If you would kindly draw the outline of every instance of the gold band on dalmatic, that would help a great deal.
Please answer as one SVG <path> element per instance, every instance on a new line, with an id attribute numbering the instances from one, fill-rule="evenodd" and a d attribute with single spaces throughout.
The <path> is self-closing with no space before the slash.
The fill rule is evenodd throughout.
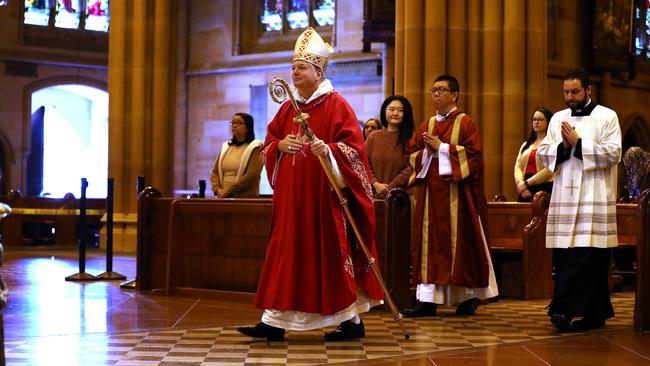
<path id="1" fill-rule="evenodd" d="M 422 226 L 421 251 L 421 283 L 426 284 L 428 283 L 428 273 L 427 269 L 428 265 L 428 242 L 429 244 L 428 235 L 428 220 L 429 222 L 428 208 L 429 200 L 428 183 L 425 187 L 425 193 Z"/>
<path id="2" fill-rule="evenodd" d="M 455 255 L 457 243 L 457 233 L 458 211 L 458 184 L 452 181 L 450 184 L 450 206 L 451 246 L 451 274 L 453 275 L 455 260 Z M 458 145 L 458 140 L 460 131 L 461 121 L 465 114 L 461 112 L 455 119 L 451 137 L 450 144 L 455 146 L 459 156 L 461 171 L 463 178 L 467 175 L 469 175 L 469 171 L 464 147 Z"/>
<path id="3" fill-rule="evenodd" d="M 458 155 L 461 174 L 462 179 L 468 178 L 469 174 L 469 168 L 466 155 L 465 150 L 463 146 L 458 146 L 458 139 L 460 131 L 461 123 L 462 118 L 466 115 L 464 113 L 460 113 L 455 119 L 451 139 L 451 145 L 456 145 L 456 150 Z"/>
<path id="4" fill-rule="evenodd" d="M 457 146 L 457 151 L 459 159 L 459 163 L 461 174 L 462 179 L 464 179 L 468 177 L 470 173 L 469 172 L 469 168 L 465 151 L 464 147 L 460 146 Z"/>
<path id="5" fill-rule="evenodd" d="M 421 282 L 427 285 L 428 281 L 428 242 L 429 244 L 428 235 L 428 226 L 429 217 L 428 213 L 429 197 L 429 185 L 430 184 L 426 183 L 424 188 L 425 196 L 424 201 L 422 233 L 421 244 L 422 251 L 421 256 Z M 429 134 L 432 134 L 435 126 L 436 121 L 435 117 L 431 116 L 427 128 Z M 415 168 L 413 173 L 415 175 Z M 413 165 L 414 168 L 414 162 Z"/>

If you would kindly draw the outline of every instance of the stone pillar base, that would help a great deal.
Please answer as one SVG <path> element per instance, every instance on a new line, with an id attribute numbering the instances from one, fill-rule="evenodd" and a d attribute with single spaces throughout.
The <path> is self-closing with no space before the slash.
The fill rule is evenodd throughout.
<path id="1" fill-rule="evenodd" d="M 113 235 L 113 253 L 136 253 L 137 249 L 137 214 L 134 213 L 130 214 L 114 214 Z M 105 251 L 106 245 L 106 233 L 105 216 L 102 220 L 103 225 L 100 234 L 100 249 Z"/>

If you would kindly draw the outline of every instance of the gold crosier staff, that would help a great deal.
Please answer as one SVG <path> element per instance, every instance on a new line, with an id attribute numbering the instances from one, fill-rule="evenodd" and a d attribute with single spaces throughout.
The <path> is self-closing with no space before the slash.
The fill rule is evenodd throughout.
<path id="1" fill-rule="evenodd" d="M 410 337 L 402 320 L 402 315 L 397 309 L 391 297 L 383 279 L 375 264 L 375 260 L 372 256 L 364 242 L 358 227 L 347 204 L 347 199 L 337 184 L 334 176 L 324 157 L 319 155 L 318 159 L 327 177 L 330 184 L 335 191 L 339 199 L 339 203 L 342 207 L 349 222 L 353 229 L 360 246 L 365 255 L 372 270 L 380 284 L 384 293 L 389 306 L 394 316 L 394 320 L 398 322 L 406 340 Z M 269 85 L 269 93 L 274 101 L 281 104 L 285 101 L 288 95 L 296 113 L 296 121 L 302 128 L 310 141 L 314 141 L 316 137 L 308 124 L 309 114 L 301 112 L 286 81 L 280 78 L 274 78 Z"/>

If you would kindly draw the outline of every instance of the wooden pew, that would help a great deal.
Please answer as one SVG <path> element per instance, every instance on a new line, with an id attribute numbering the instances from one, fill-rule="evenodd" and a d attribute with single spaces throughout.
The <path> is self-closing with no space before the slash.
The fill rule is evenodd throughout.
<path id="1" fill-rule="evenodd" d="M 537 299 L 550 298 L 552 294 L 552 251 L 545 248 L 545 237 L 546 215 L 550 196 L 536 196 L 531 208 L 529 203 L 505 202 L 488 202 L 489 243 L 491 247 L 492 256 L 499 281 L 499 291 L 502 296 L 526 299 Z M 617 208 L 617 223 L 619 246 L 620 250 L 636 250 L 639 225 L 639 210 L 637 204 L 630 204 L 618 203 Z"/>
<path id="2" fill-rule="evenodd" d="M 550 298 L 552 294 L 552 257 L 551 250 L 545 248 L 546 213 L 549 205 L 549 195 L 543 192 L 536 194 L 532 203 L 506 202 L 488 202 L 488 229 L 489 233 L 488 242 L 490 246 L 493 262 L 499 283 L 499 292 L 501 296 L 527 299 L 537 299 Z"/>
<path id="3" fill-rule="evenodd" d="M 162 198 L 157 190 L 147 187 L 138 198 L 138 240 L 136 284 L 138 289 L 158 291 L 166 293 L 181 293 L 225 291 L 255 293 L 269 239 L 272 204 L 271 198 L 241 199 L 184 199 Z M 410 304 L 410 295 L 408 287 L 410 203 L 408 196 L 402 189 L 391 193 L 386 201 L 375 201 L 378 263 L 397 306 L 402 307 Z"/>
<path id="4" fill-rule="evenodd" d="M 154 188 L 148 186 L 138 196 L 137 246 L 136 253 L 136 288 L 142 290 L 163 289 L 166 285 L 166 276 L 168 236 L 170 224 L 169 214 L 173 198 L 163 198 L 160 192 Z"/>
<path id="5" fill-rule="evenodd" d="M 629 280 L 635 278 L 636 274 L 633 264 L 636 253 L 637 241 L 637 233 L 639 222 L 639 206 L 635 203 L 617 203 L 617 230 L 619 246 L 613 250 L 609 283 L 610 291 L 615 292 L 620 292 L 625 281 L 625 276 Z"/>
<path id="6" fill-rule="evenodd" d="M 639 331 L 650 331 L 650 189 L 644 191 L 639 200 L 639 213 L 637 229 L 637 268 L 637 275 L 636 296 L 634 316 L 634 328 Z"/>
<path id="7" fill-rule="evenodd" d="M 24 196 L 18 191 L 12 190 L 7 196 L 0 196 L 0 201 L 12 207 L 12 214 L 3 221 L 0 230 L 6 246 L 22 246 L 25 241 L 25 226 L 29 224 L 44 224 L 51 225 L 54 229 L 54 245 L 61 246 L 72 246 L 77 245 L 77 230 L 79 202 L 70 192 L 62 198 L 55 198 Z M 104 199 L 87 199 L 87 222 L 89 226 L 100 227 L 106 204 Z"/>
<path id="8" fill-rule="evenodd" d="M 141 194 L 138 203 L 138 256 L 137 283 L 140 290 L 156 290 L 168 293 L 191 291 L 220 291 L 255 292 L 268 240 L 272 200 L 268 198 L 208 200 L 162 198 L 155 189 L 147 188 Z M 495 267 L 500 274 L 500 293 L 504 296 L 532 299 L 550 298 L 552 294 L 552 277 L 551 250 L 545 248 L 545 230 L 549 196 L 540 192 L 532 203 L 492 202 L 488 204 L 489 241 Z M 410 304 L 412 293 L 409 287 L 410 247 L 410 202 L 405 192 L 398 191 L 388 196 L 387 201 L 377 201 L 375 206 L 377 222 L 376 235 L 380 267 L 396 304 L 400 307 Z M 619 239 L 625 245 L 635 245 L 638 222 L 636 205 L 618 205 Z"/>
<path id="9" fill-rule="evenodd" d="M 8 298 L 0 298 L 0 365 L 5 365 L 5 346 L 4 327 L 4 323 L 3 312 L 7 304 Z M 10 207 L 6 204 L 0 203 L 0 223 L 10 214 Z M 2 241 L 2 237 L 0 235 L 0 265 L 1 267 L 4 256 L 4 250 Z M 7 290 L 7 285 L 1 274 L 0 276 L 0 290 L 4 291 Z"/>

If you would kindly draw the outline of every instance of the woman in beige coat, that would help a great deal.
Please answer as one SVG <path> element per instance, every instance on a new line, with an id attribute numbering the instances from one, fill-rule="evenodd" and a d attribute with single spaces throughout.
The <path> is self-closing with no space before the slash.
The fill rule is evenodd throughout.
<path id="1" fill-rule="evenodd" d="M 530 137 L 523 143 L 515 163 L 514 172 L 515 182 L 519 196 L 518 201 L 523 202 L 530 202 L 535 193 L 542 191 L 551 192 L 553 183 L 553 173 L 544 167 L 536 153 L 537 147 L 545 137 L 549 122 L 552 116 L 552 112 L 544 108 L 537 108 L 532 115 L 532 129 Z"/>
<path id="2" fill-rule="evenodd" d="M 222 145 L 221 150 L 214 163 L 210 176 L 213 192 L 218 198 L 237 197 L 255 197 L 259 195 L 260 174 L 262 169 L 262 163 L 259 151 L 262 144 L 261 140 L 255 140 L 253 117 L 245 113 L 236 113 L 230 123 L 233 137 Z"/>

